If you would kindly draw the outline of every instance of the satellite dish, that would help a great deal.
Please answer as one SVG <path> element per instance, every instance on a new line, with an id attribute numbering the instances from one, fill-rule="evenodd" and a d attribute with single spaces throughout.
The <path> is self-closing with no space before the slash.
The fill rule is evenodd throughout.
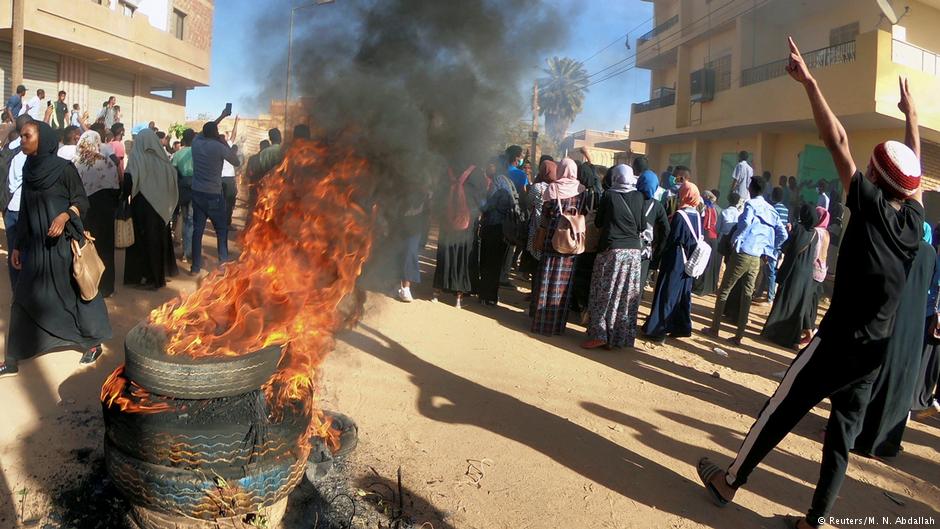
<path id="1" fill-rule="evenodd" d="M 885 17 L 892 25 L 897 24 L 899 20 L 899 18 L 893 8 L 890 4 L 888 0 L 876 0 L 876 2 Z"/>

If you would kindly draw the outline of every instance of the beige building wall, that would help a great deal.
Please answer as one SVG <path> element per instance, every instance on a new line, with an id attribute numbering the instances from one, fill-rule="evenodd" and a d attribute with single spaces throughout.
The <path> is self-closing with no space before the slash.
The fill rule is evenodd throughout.
<path id="1" fill-rule="evenodd" d="M 719 186 L 723 160 L 743 149 L 751 153 L 756 172 L 768 170 L 774 175 L 799 175 L 800 156 L 808 149 L 821 148 L 803 88 L 786 76 L 779 62 L 787 58 L 786 35 L 794 35 L 804 54 L 823 48 L 826 62 L 812 71 L 848 131 L 857 165 L 864 170 L 872 148 L 881 141 L 903 138 L 903 117 L 898 110 L 898 76 L 909 78 L 921 118 L 927 188 L 934 189 L 940 182 L 940 157 L 940 67 L 940 1 L 905 1 L 912 8 L 900 25 L 906 29 L 898 35 L 881 18 L 875 3 L 852 0 L 824 0 L 796 5 L 786 0 L 732 0 L 718 4 L 704 0 L 655 0 L 656 22 L 666 21 L 678 9 L 680 24 L 638 44 L 638 65 L 651 70 L 651 90 L 676 83 L 675 104 L 664 102 L 643 106 L 644 112 L 634 112 L 631 118 L 632 139 L 645 142 L 652 167 L 660 172 L 677 159 L 689 161 L 694 177 L 703 189 Z M 731 81 L 729 89 L 715 92 L 714 100 L 697 104 L 690 101 L 690 73 L 731 52 Z M 859 32 L 852 44 L 830 48 L 831 30 L 857 23 Z M 745 85 L 744 73 L 750 73 L 755 82 Z"/>
<path id="2" fill-rule="evenodd" d="M 25 11 L 25 71 L 29 72 L 38 56 L 58 72 L 57 81 L 49 87 L 67 91 L 67 104 L 78 103 L 93 119 L 100 110 L 104 94 L 115 94 L 122 109 L 123 119 L 129 128 L 136 123 L 153 121 L 164 130 L 174 123 L 184 123 L 187 90 L 209 83 L 213 6 L 213 0 L 148 0 L 134 16 L 125 16 L 114 1 L 99 5 L 89 0 L 23 0 Z M 13 92 L 12 76 L 9 70 L 12 33 L 12 0 L 0 0 L 0 73 L 2 77 L 4 98 Z M 31 97 L 36 87 L 26 83 Z M 181 31 L 182 39 L 177 37 L 177 28 Z M 55 93 L 46 95 L 54 100 Z M 176 26 L 181 15 L 181 27 Z"/>

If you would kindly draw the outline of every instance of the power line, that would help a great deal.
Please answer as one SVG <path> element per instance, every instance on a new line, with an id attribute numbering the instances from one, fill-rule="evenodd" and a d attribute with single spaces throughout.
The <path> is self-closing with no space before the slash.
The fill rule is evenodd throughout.
<path id="1" fill-rule="evenodd" d="M 588 84 L 585 88 L 589 87 L 614 78 L 637 67 L 635 60 L 634 63 L 623 68 L 605 75 L 603 78 L 595 80 Z M 714 11 L 689 24 L 686 28 L 693 26 L 724 8 L 734 3 L 736 0 L 729 0 L 729 2 L 720 6 Z M 763 0 L 742 12 L 737 16 L 743 16 L 766 4 L 772 0 Z M 661 38 L 659 42 L 660 46 L 665 41 L 681 33 L 683 28 L 678 28 L 677 30 Z M 635 59 L 637 55 L 637 51 L 634 54 L 619 62 L 625 62 L 630 59 Z M 604 70 L 597 72 L 600 73 Z"/>
<path id="2" fill-rule="evenodd" d="M 594 58 L 604 51 L 608 49 L 615 44 L 619 42 L 623 39 L 629 36 L 629 34 L 635 31 L 650 22 L 654 20 L 654 17 L 650 17 L 650 18 L 639 24 L 635 27 L 623 35 L 622 35 L 587 58 L 581 61 L 579 61 L 582 65 Z"/>

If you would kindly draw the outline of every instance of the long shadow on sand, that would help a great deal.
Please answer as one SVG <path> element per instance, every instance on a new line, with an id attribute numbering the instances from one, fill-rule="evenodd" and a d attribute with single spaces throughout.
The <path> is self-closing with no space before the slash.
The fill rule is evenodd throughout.
<path id="1" fill-rule="evenodd" d="M 454 374 L 425 361 L 375 329 L 362 325 L 361 330 L 343 334 L 340 339 L 345 343 L 409 373 L 412 381 L 420 391 L 417 404 L 418 411 L 427 418 L 446 423 L 475 425 L 526 445 L 585 477 L 639 503 L 710 526 L 745 527 L 760 527 L 766 522 L 762 517 L 744 508 L 720 511 L 710 507 L 700 485 L 667 467 L 631 451 L 569 420 Z M 448 404 L 436 405 L 444 399 Z"/>

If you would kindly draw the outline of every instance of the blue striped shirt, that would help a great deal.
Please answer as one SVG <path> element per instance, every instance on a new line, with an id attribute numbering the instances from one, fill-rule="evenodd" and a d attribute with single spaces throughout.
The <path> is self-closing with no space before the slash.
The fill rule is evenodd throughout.
<path id="1" fill-rule="evenodd" d="M 789 211 L 787 207 L 784 202 L 779 202 L 774 204 L 774 208 L 777 212 L 780 218 L 781 222 L 785 225 L 789 223 Z"/>

